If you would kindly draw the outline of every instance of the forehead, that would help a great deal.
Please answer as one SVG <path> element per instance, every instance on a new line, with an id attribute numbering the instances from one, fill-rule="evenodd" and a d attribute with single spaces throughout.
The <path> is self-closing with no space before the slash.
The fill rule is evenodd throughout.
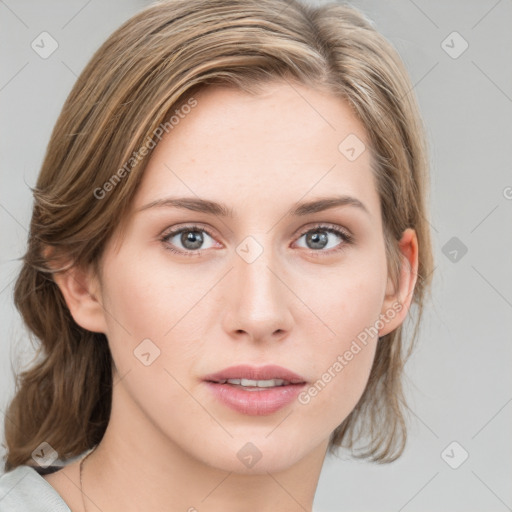
<path id="1" fill-rule="evenodd" d="M 378 215 L 379 202 L 370 165 L 371 160 L 366 131 L 347 103 L 334 95 L 304 86 L 285 82 L 273 82 L 265 85 L 260 93 L 253 95 L 235 88 L 220 86 L 207 87 L 193 96 L 197 103 L 193 108 L 176 112 L 172 129 L 164 136 L 153 152 L 134 202 L 136 209 L 149 202 L 167 196 L 195 196 L 229 204 L 236 213 L 240 209 L 258 209 L 260 213 L 283 203 L 290 205 L 300 200 L 328 195 L 349 195 L 358 197 L 374 215 Z"/>

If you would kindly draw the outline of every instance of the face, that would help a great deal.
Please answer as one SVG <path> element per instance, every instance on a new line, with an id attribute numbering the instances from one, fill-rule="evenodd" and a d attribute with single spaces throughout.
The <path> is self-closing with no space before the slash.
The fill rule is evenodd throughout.
<path id="1" fill-rule="evenodd" d="M 114 415 L 136 415 L 148 431 L 198 461 L 227 471 L 252 472 L 276 471 L 287 468 L 317 450 L 325 450 L 331 432 L 348 416 L 364 391 L 380 336 L 395 328 L 398 308 L 390 292 L 379 199 L 371 169 L 365 129 L 342 99 L 306 87 L 278 82 L 266 85 L 263 94 L 255 96 L 230 88 L 210 87 L 195 95 L 198 104 L 156 146 L 125 224 L 123 237 L 113 237 L 104 252 L 96 294 L 104 308 L 101 329 L 107 336 L 120 380 L 114 389 Z M 251 468 L 250 457 L 262 457 Z"/>

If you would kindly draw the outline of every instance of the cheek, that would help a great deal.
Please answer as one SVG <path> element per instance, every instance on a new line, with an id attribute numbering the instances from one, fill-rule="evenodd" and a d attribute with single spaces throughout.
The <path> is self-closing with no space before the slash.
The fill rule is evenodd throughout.
<path id="1" fill-rule="evenodd" d="M 205 319 L 204 313 L 206 305 L 205 294 L 218 278 L 210 273 L 186 272 L 174 269 L 166 262 L 156 258 L 153 262 L 139 256 L 137 251 L 128 251 L 124 254 L 104 263 L 104 303 L 108 328 L 107 337 L 115 366 L 121 376 L 127 375 L 126 385 L 133 381 L 132 398 L 144 400 L 144 407 L 163 397 L 167 408 L 170 403 L 187 402 L 189 398 L 178 383 L 186 383 L 189 370 L 200 357 L 203 350 L 202 322 L 197 321 L 198 317 Z M 154 390 L 162 390 L 162 396 L 158 397 Z"/>
<path id="2" fill-rule="evenodd" d="M 374 339 L 366 340 L 362 343 L 357 337 L 339 339 L 331 345 L 325 345 L 316 352 L 322 351 L 322 363 L 316 355 L 316 378 L 307 385 L 298 397 L 298 408 L 300 412 L 301 421 L 305 424 L 310 424 L 312 433 L 320 439 L 324 438 L 340 425 L 354 409 L 362 395 L 367 384 L 373 362 L 378 341 Z"/>
<path id="3" fill-rule="evenodd" d="M 183 320 L 188 321 L 187 315 L 205 292 L 209 279 L 205 283 L 197 273 L 186 272 L 159 261 L 148 261 L 137 255 L 137 251 L 132 250 L 130 256 L 118 256 L 116 265 L 105 263 L 105 287 L 104 302 L 107 312 L 107 320 L 111 333 L 111 338 L 125 337 L 128 330 L 133 341 L 149 338 L 162 343 L 172 335 L 172 331 L 177 324 Z"/>
<path id="4" fill-rule="evenodd" d="M 136 421 L 142 411 L 143 423 L 148 418 L 158 418 L 157 422 L 172 430 L 181 421 L 175 410 L 189 410 L 194 403 L 181 385 L 187 386 L 187 371 L 198 356 L 201 347 L 193 341 L 197 338 L 191 331 L 192 324 L 187 313 L 198 299 L 197 287 L 183 272 L 179 273 L 138 256 L 136 251 L 128 251 L 119 255 L 113 260 L 104 262 L 103 297 L 108 329 L 107 337 L 113 360 L 122 384 L 117 395 L 125 408 L 123 414 L 128 414 Z"/>
<path id="5" fill-rule="evenodd" d="M 303 414 L 310 417 L 324 428 L 335 429 L 354 408 L 366 387 L 373 362 L 378 341 L 377 327 L 385 290 L 385 265 L 381 259 L 375 258 L 372 262 L 353 269 L 349 272 L 331 276 L 323 293 L 309 294 L 309 302 L 312 310 L 318 311 L 323 324 L 329 327 L 323 331 L 329 336 L 311 336 L 312 343 L 309 354 L 315 380 L 298 398 L 304 409 Z"/>
<path id="6" fill-rule="evenodd" d="M 322 336 L 313 336 L 312 341 L 324 349 L 320 354 L 328 347 L 327 352 L 332 356 L 334 350 L 341 350 L 366 328 L 375 325 L 381 311 L 385 294 L 386 280 L 386 268 L 384 256 L 380 257 L 374 255 L 370 258 L 360 259 L 355 265 L 348 265 L 323 275 L 319 274 L 309 276 L 303 279 L 298 295 L 306 298 L 305 303 L 314 314 L 307 315 L 303 321 L 311 323 L 316 316 L 323 325 Z"/>

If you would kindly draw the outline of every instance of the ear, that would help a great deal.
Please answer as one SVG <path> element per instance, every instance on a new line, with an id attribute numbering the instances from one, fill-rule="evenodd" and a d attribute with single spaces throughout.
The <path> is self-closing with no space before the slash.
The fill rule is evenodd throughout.
<path id="1" fill-rule="evenodd" d="M 105 311 L 100 301 L 101 293 L 101 289 L 99 280 L 93 271 L 92 267 L 84 269 L 74 265 L 65 270 L 55 273 L 53 277 L 63 296 L 73 318 L 78 325 L 87 330 L 94 332 L 106 333 Z"/>
<path id="2" fill-rule="evenodd" d="M 389 276 L 380 319 L 385 319 L 383 328 L 379 330 L 379 338 L 391 332 L 403 323 L 412 301 L 414 289 L 417 281 L 418 261 L 418 244 L 415 230 L 409 228 L 404 231 L 401 239 L 399 243 L 400 257 L 400 270 L 398 287 L 395 286 Z"/>

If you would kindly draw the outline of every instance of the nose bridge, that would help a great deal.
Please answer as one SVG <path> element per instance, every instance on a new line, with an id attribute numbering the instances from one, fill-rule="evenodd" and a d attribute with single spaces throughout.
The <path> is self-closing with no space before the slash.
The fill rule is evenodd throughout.
<path id="1" fill-rule="evenodd" d="M 277 332 L 286 331 L 290 328 L 291 314 L 289 307 L 289 297 L 285 289 L 286 287 L 279 277 L 280 262 L 277 261 L 277 256 L 270 246 L 269 241 L 270 237 L 266 238 L 267 243 L 259 242 L 248 236 L 237 248 L 237 252 L 234 256 L 234 268 L 230 302 L 232 308 L 230 316 L 229 329 L 233 331 L 244 331 L 255 339 L 263 339 Z"/>

